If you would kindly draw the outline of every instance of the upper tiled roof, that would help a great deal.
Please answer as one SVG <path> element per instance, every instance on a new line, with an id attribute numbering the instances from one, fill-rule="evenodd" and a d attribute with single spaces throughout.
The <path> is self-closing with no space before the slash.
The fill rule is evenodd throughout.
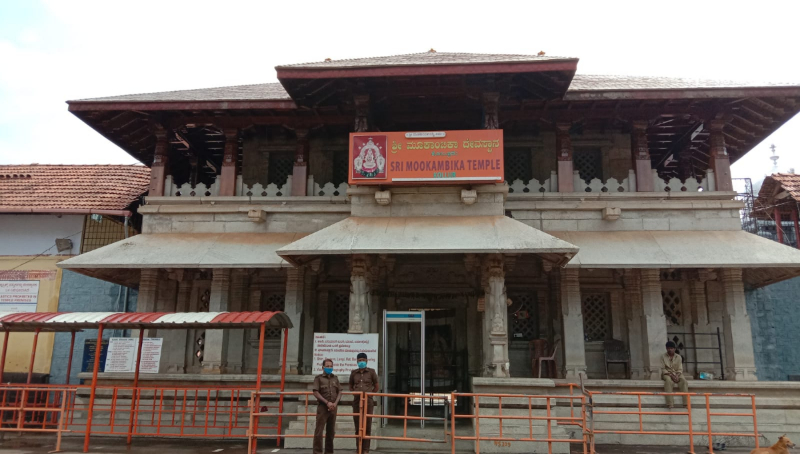
<path id="1" fill-rule="evenodd" d="M 578 60 L 570 57 L 565 57 L 511 54 L 495 54 L 455 53 L 430 51 L 428 52 L 389 56 L 347 59 L 284 65 L 277 66 L 276 69 L 287 68 L 300 69 L 304 68 L 311 69 L 330 69 L 403 66 L 445 65 L 485 64 L 496 63 L 521 63 L 566 60 Z"/>
<path id="2" fill-rule="evenodd" d="M 762 185 L 758 195 L 758 197 L 765 200 L 770 199 L 775 192 L 776 186 L 780 186 L 784 190 L 788 192 L 795 201 L 800 201 L 800 174 L 790 174 L 776 173 L 766 177 L 766 178 Z"/>
<path id="3" fill-rule="evenodd" d="M 238 101 L 271 100 L 290 101 L 291 98 L 280 83 L 259 84 L 184 90 L 105 97 L 75 100 L 77 102 L 180 102 L 203 101 Z"/>
<path id="4" fill-rule="evenodd" d="M 703 89 L 724 88 L 746 88 L 767 87 L 798 86 L 798 83 L 786 83 L 735 81 L 703 79 L 699 79 L 664 77 L 634 76 L 599 75 L 584 75 L 576 74 L 573 79 L 568 92 L 587 91 L 641 90 Z"/>
<path id="5" fill-rule="evenodd" d="M 0 211 L 23 210 L 121 210 L 126 208 L 148 190 L 150 179 L 150 169 L 140 165 L 35 165 L 0 165 Z"/>

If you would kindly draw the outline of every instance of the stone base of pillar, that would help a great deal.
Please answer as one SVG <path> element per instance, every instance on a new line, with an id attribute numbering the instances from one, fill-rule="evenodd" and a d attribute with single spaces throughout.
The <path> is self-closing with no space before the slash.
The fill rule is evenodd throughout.
<path id="1" fill-rule="evenodd" d="M 490 341 L 492 346 L 493 356 L 491 367 L 491 376 L 497 378 L 506 378 L 510 377 L 510 364 L 506 355 L 505 354 L 508 341 L 505 336 L 498 336 L 492 335 Z"/>
<path id="2" fill-rule="evenodd" d="M 234 363 L 228 362 L 225 368 L 225 373 L 232 374 L 242 374 L 243 372 L 243 364 L 241 363 Z"/>
<path id="3" fill-rule="evenodd" d="M 647 379 L 644 369 L 639 368 L 633 369 L 635 368 L 631 368 L 630 373 L 630 379 L 633 380 L 643 380 Z"/>
<path id="4" fill-rule="evenodd" d="M 569 382 L 575 382 L 579 381 L 579 377 L 583 376 L 584 380 L 586 377 L 586 371 L 585 367 L 578 367 L 566 365 L 565 369 L 564 374 L 565 379 Z"/>
<path id="5" fill-rule="evenodd" d="M 186 373 L 186 369 L 184 365 L 182 364 L 168 364 L 167 367 L 166 373 L 171 374 L 182 374 Z"/>
<path id="6" fill-rule="evenodd" d="M 745 368 L 727 369 L 726 367 L 725 376 L 725 380 L 740 381 L 757 381 L 756 368 Z"/>
<path id="7" fill-rule="evenodd" d="M 210 362 L 204 361 L 202 367 L 201 374 L 221 374 L 225 372 L 226 367 L 225 363 L 214 362 Z"/>
<path id="8" fill-rule="evenodd" d="M 654 380 L 658 381 L 663 380 L 661 373 L 661 369 L 659 367 L 658 369 L 646 368 L 643 374 L 642 379 L 647 380 Z"/>

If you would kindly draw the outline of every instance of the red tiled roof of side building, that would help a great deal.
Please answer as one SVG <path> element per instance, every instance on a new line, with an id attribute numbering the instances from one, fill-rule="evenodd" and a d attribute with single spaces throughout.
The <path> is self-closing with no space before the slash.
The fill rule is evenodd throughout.
<path id="1" fill-rule="evenodd" d="M 150 179 L 150 168 L 140 165 L 0 165 L 0 212 L 67 212 L 71 210 L 86 213 L 91 211 L 114 210 L 124 210 L 148 190 Z"/>
<path id="2" fill-rule="evenodd" d="M 775 191 L 778 186 L 788 193 L 796 201 L 800 201 L 800 174 L 786 173 L 788 174 L 776 173 L 766 177 L 757 197 L 764 199 L 770 198 L 778 192 L 782 191 Z"/>

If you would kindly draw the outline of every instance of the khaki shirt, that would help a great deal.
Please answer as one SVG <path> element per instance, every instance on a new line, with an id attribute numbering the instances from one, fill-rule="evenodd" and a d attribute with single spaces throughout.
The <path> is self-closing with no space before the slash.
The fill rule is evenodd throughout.
<path id="1" fill-rule="evenodd" d="M 326 401 L 335 403 L 341 392 L 341 387 L 338 378 L 335 374 L 327 375 L 323 373 L 315 377 L 313 385 L 313 391 L 317 391 Z M 324 404 L 321 401 L 320 404 Z"/>
<path id="2" fill-rule="evenodd" d="M 352 371 L 349 380 L 349 387 L 351 391 L 364 392 L 374 392 L 375 388 L 378 383 L 378 377 L 375 370 L 369 367 L 362 369 L 356 369 Z"/>
<path id="3" fill-rule="evenodd" d="M 673 357 L 670 357 L 668 353 L 664 353 L 661 358 L 662 376 L 672 374 L 674 374 L 680 377 L 683 373 L 682 361 L 682 357 L 676 352 Z"/>

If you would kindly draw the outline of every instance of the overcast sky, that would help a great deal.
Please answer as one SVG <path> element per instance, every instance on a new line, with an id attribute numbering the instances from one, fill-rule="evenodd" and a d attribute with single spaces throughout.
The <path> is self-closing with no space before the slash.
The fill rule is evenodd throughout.
<path id="1" fill-rule="evenodd" d="M 276 81 L 274 67 L 280 64 L 421 52 L 433 49 L 443 52 L 546 54 L 580 58 L 578 73 L 668 76 L 800 83 L 800 60 L 797 56 L 799 2 L 683 1 L 543 1 L 424 2 L 236 1 L 64 1 L 0 0 L 0 163 L 133 163 L 137 162 L 68 112 L 65 100 L 136 93 L 269 82 Z M 800 117 L 795 118 L 755 148 L 734 166 L 734 177 L 760 178 L 771 170 L 769 144 L 777 145 L 781 170 L 800 169 Z"/>

